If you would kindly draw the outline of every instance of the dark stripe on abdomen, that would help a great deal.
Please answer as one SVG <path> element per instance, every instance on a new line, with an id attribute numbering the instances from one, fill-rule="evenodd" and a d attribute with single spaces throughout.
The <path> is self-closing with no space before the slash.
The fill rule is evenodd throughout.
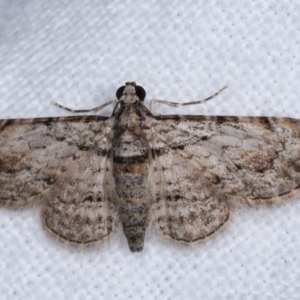
<path id="1" fill-rule="evenodd" d="M 134 252 L 143 250 L 145 233 L 148 222 L 148 215 L 150 204 L 149 194 L 146 188 L 147 177 L 148 173 L 147 157 L 146 153 L 141 155 L 128 156 L 114 155 L 114 168 L 113 166 L 116 191 L 118 196 L 117 203 L 119 214 L 119 216 L 123 226 L 123 230 L 128 242 L 129 248 Z"/>

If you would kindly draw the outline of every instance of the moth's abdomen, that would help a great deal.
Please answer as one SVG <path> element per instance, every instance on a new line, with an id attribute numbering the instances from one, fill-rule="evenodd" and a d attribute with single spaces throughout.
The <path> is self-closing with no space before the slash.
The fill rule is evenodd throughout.
<path id="1" fill-rule="evenodd" d="M 148 173 L 148 168 L 147 161 L 148 151 L 144 148 L 134 148 L 136 147 L 122 145 L 120 149 L 115 149 L 113 157 L 114 165 L 114 175 L 116 190 L 118 197 L 117 204 L 119 212 L 119 216 L 123 226 L 123 230 L 128 242 L 131 251 L 140 251 L 143 249 L 145 233 L 148 221 L 148 214 L 150 202 L 148 193 L 146 189 L 146 184 Z"/>

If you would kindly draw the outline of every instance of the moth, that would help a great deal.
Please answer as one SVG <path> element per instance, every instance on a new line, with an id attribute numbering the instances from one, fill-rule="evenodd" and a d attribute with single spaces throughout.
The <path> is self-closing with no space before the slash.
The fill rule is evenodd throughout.
<path id="1" fill-rule="evenodd" d="M 228 220 L 235 205 L 241 203 L 256 205 L 278 203 L 287 199 L 299 197 L 300 175 L 300 120 L 288 118 L 182 115 L 166 115 L 156 116 L 142 104 L 146 94 L 145 90 L 130 81 L 116 91 L 118 101 L 110 117 L 94 115 L 28 119 L 0 120 L 0 205 L 11 207 L 18 207 L 35 202 L 42 203 L 42 217 L 45 227 L 62 240 L 77 244 L 87 244 L 103 241 L 113 235 L 120 223 L 132 252 L 143 250 L 146 228 L 151 224 L 155 231 L 165 237 L 183 243 L 192 243 L 204 239 L 218 231 Z M 182 105 L 198 104 L 215 97 L 218 93 L 202 101 L 190 102 Z M 165 104 L 179 107 L 178 103 L 155 100 Z M 92 111 L 98 111 L 113 101 L 109 101 Z"/>

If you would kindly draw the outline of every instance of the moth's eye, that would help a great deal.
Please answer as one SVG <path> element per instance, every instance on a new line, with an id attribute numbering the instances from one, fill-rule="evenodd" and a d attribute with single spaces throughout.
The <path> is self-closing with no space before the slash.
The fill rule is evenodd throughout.
<path id="1" fill-rule="evenodd" d="M 135 87 L 136 91 L 136 94 L 142 103 L 142 100 L 143 102 L 146 96 L 146 92 L 143 87 L 139 86 L 137 86 Z"/>
<path id="2" fill-rule="evenodd" d="M 122 86 L 119 88 L 118 89 L 116 93 L 116 96 L 119 101 L 120 99 L 123 94 L 125 87 L 126 86 Z"/>

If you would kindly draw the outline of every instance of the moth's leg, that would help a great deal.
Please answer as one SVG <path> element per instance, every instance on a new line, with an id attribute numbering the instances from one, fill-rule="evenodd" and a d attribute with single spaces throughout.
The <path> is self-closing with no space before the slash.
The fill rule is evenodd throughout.
<path id="1" fill-rule="evenodd" d="M 93 112 L 97 112 L 101 110 L 105 107 L 112 104 L 116 103 L 116 100 L 112 100 L 92 109 L 84 110 L 74 110 L 63 106 L 57 103 L 58 102 L 51 101 L 51 105 L 52 104 L 58 107 L 71 112 L 76 113 L 82 113 Z"/>
<path id="2" fill-rule="evenodd" d="M 226 86 L 223 87 L 223 88 L 218 91 L 218 92 L 211 96 L 203 100 L 190 102 L 182 103 L 172 102 L 164 100 L 154 99 L 151 100 L 150 105 L 150 109 L 153 114 L 154 114 L 154 107 L 155 103 L 159 103 L 175 107 L 191 105 L 200 104 L 204 103 L 212 99 L 218 95 L 228 87 Z"/>

